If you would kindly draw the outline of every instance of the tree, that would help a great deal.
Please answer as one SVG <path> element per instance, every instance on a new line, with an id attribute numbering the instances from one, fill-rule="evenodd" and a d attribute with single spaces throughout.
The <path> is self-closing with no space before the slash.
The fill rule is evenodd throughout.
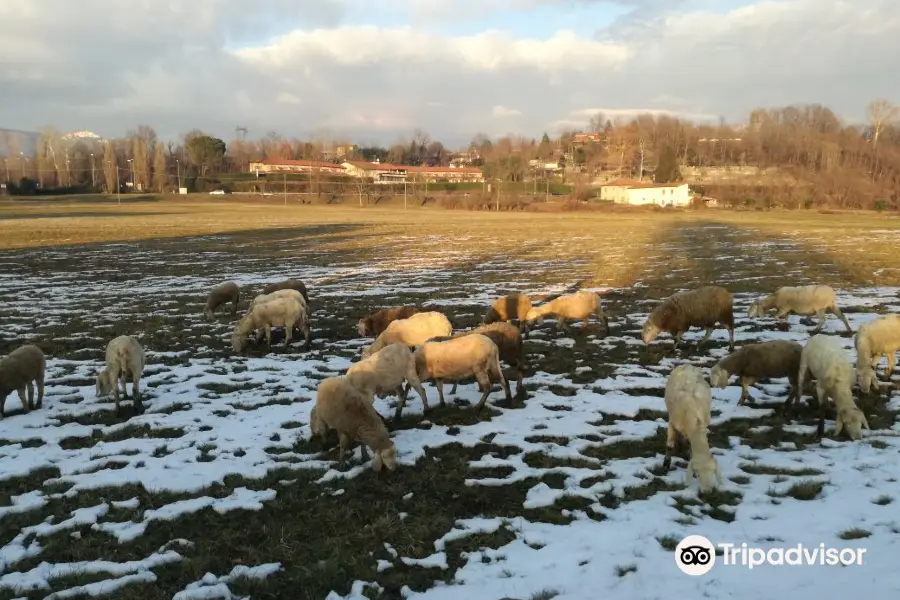
<path id="1" fill-rule="evenodd" d="M 900 117 L 900 107 L 885 99 L 879 99 L 869 103 L 867 112 L 873 135 L 873 147 L 876 147 L 880 136 L 886 127 L 893 125 Z"/>
<path id="2" fill-rule="evenodd" d="M 667 183 L 680 180 L 681 178 L 676 152 L 674 148 L 670 146 L 666 146 L 661 153 L 654 174 L 654 183 Z"/>
<path id="3" fill-rule="evenodd" d="M 201 176 L 205 175 L 211 170 L 220 167 L 224 158 L 226 151 L 226 145 L 223 140 L 204 134 L 193 136 L 186 140 L 185 148 L 191 163 L 201 168 Z"/>
<path id="4" fill-rule="evenodd" d="M 118 159 L 112 142 L 107 140 L 104 145 L 103 158 L 102 156 L 103 165 L 102 165 L 107 192 L 110 193 L 118 192 L 117 186 L 118 182 Z"/>
<path id="5" fill-rule="evenodd" d="M 165 188 L 168 182 L 168 165 L 164 146 L 161 142 L 157 141 L 154 146 L 153 182 L 156 190 L 161 193 L 165 191 Z"/>

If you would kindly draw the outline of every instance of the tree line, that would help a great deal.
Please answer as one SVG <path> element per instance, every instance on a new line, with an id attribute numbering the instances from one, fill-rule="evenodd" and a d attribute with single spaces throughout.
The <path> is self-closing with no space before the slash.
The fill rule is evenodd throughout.
<path id="1" fill-rule="evenodd" d="M 484 168 L 485 176 L 497 183 L 530 181 L 548 161 L 559 165 L 555 179 L 588 188 L 610 178 L 636 178 L 664 182 L 683 180 L 685 167 L 704 169 L 748 168 L 778 175 L 696 187 L 699 191 L 734 204 L 798 207 L 815 205 L 845 208 L 900 209 L 900 106 L 885 99 L 869 103 L 866 124 L 846 124 L 830 108 L 817 104 L 754 109 L 744 126 L 700 124 L 674 117 L 642 114 L 630 119 L 608 119 L 600 113 L 591 119 L 586 132 L 598 134 L 587 141 L 579 138 L 580 131 L 567 131 L 552 139 L 546 132 L 540 139 L 511 135 L 493 139 L 478 133 L 466 147 L 453 152 L 419 128 L 393 145 L 356 147 L 343 140 L 316 139 L 310 140 L 290 139 L 271 131 L 258 139 L 247 139 L 247 129 L 239 126 L 229 142 L 197 129 L 186 133 L 177 142 L 159 140 L 153 128 L 144 124 L 115 140 L 68 139 L 49 126 L 39 133 L 36 152 L 29 157 L 18 151 L 15 133 L 6 133 L 0 176 L 14 186 L 29 180 L 41 189 L 74 188 L 111 191 L 131 180 L 141 190 L 166 191 L 175 188 L 181 179 L 247 173 L 249 164 L 266 158 L 305 160 L 375 160 L 396 164 L 446 166 L 455 155 L 465 154 L 471 165 Z"/>

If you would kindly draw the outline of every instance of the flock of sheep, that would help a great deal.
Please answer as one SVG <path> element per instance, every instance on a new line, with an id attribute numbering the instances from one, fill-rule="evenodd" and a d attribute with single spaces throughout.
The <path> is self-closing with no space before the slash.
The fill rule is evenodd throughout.
<path id="1" fill-rule="evenodd" d="M 726 388 L 730 377 L 738 376 L 742 389 L 739 405 L 749 397 L 748 387 L 758 379 L 788 377 L 791 387 L 785 406 L 787 412 L 802 393 L 804 381 L 810 374 L 816 381 L 816 398 L 819 410 L 818 436 L 824 433 L 826 399 L 830 398 L 836 407 L 835 436 L 846 430 L 851 439 L 860 440 L 862 427 L 869 428 L 866 418 L 853 399 L 852 388 L 855 381 L 866 395 L 878 383 L 875 368 L 883 355 L 888 356 L 888 380 L 894 368 L 894 354 L 900 347 L 900 315 L 887 315 L 861 326 L 854 339 L 857 353 L 856 374 L 836 338 L 819 334 L 828 312 L 840 318 L 851 334 L 852 328 L 837 306 L 835 291 L 827 285 L 785 287 L 751 304 L 748 316 L 755 319 L 773 310 L 780 320 L 791 314 L 818 317 L 819 322 L 805 346 L 789 341 L 771 341 L 744 345 L 735 351 L 732 293 L 717 285 L 676 293 L 656 306 L 643 326 L 642 341 L 650 345 L 661 332 L 672 335 L 676 349 L 691 326 L 706 329 L 698 350 L 718 326 L 728 329 L 730 354 L 711 367 L 709 383 L 699 367 L 686 364 L 674 368 L 667 380 L 664 399 L 669 418 L 664 467 L 668 471 L 675 444 L 686 437 L 692 450 L 686 473 L 689 486 L 696 475 L 702 492 L 712 489 L 723 480 L 717 463 L 709 449 L 707 434 L 710 419 L 711 387 Z M 598 293 L 581 290 L 534 307 L 528 295 L 513 293 L 495 300 L 476 329 L 455 333 L 446 315 L 409 306 L 384 308 L 358 321 L 358 335 L 375 339 L 344 375 L 321 380 L 310 416 L 310 431 L 325 440 L 332 429 L 338 433 L 340 464 L 349 445 L 359 441 L 364 460 L 368 459 L 366 448 L 373 450 L 372 469 L 396 468 L 396 450 L 384 420 L 374 408 L 374 397 L 396 393 L 399 399 L 394 419 L 399 419 L 411 388 L 417 392 L 427 413 L 429 407 L 423 381 L 434 380 L 441 406 L 445 406 L 443 382 L 457 382 L 474 377 L 483 395 L 475 408 L 482 409 L 495 381 L 499 381 L 510 404 L 514 402 L 501 362 L 515 369 L 518 399 L 523 399 L 524 343 L 530 326 L 551 315 L 557 319 L 557 330 L 571 330 L 566 321 L 581 321 L 586 328 L 592 315 L 602 322 L 608 335 L 609 325 Z M 302 280 L 290 279 L 266 286 L 237 323 L 230 339 L 235 352 L 242 352 L 254 332 L 257 343 L 264 333 L 271 348 L 271 327 L 285 328 L 285 347 L 291 343 L 293 327 L 298 327 L 310 347 L 310 315 L 308 291 Z M 0 419 L 6 397 L 17 389 L 25 412 L 43 406 L 45 356 L 37 346 L 27 343 L 0 360 Z M 135 339 L 124 334 L 108 342 L 105 367 L 96 378 L 96 396 L 114 395 L 119 415 L 119 386 L 127 399 L 127 381 L 131 381 L 135 414 L 143 412 L 138 384 L 145 364 L 144 351 Z M 229 303 L 235 316 L 240 300 L 240 288 L 232 281 L 216 286 L 208 295 L 203 315 L 213 320 L 217 309 Z M 34 383 L 39 391 L 35 404 Z"/>

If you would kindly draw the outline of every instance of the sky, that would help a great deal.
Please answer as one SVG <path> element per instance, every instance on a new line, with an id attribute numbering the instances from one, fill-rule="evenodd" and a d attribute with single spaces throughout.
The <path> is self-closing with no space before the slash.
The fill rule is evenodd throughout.
<path id="1" fill-rule="evenodd" d="M 221 0 L 8 0 L 0 2 L 0 128 L 34 131 L 49 124 L 62 131 L 88 129 L 108 138 L 141 124 L 152 125 L 163 139 L 172 140 L 195 127 L 229 140 L 242 125 L 254 139 L 274 130 L 287 137 L 389 144 L 409 136 L 416 127 L 450 145 L 465 145 L 476 134 L 538 136 L 586 126 L 598 112 L 612 119 L 646 111 L 716 122 L 741 123 L 753 108 L 801 103 L 824 103 L 850 123 L 863 122 L 868 102 L 879 97 L 900 102 L 900 14 L 896 0 L 788 0 L 753 2 L 730 0 L 262 0 L 253 3 Z"/>

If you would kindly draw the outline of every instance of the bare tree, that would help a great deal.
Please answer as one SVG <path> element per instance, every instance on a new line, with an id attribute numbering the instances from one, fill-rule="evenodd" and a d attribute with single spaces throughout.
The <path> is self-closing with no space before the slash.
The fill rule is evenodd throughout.
<path id="1" fill-rule="evenodd" d="M 108 193 L 113 193 L 118 192 L 117 186 L 118 184 L 118 160 L 115 148 L 112 141 L 107 140 L 104 145 L 103 158 L 103 170 L 106 186 Z"/>
<path id="2" fill-rule="evenodd" d="M 154 188 L 161 193 L 163 193 L 168 182 L 168 165 L 166 155 L 165 148 L 162 142 L 156 141 L 154 145 L 154 154 L 153 177 Z"/>
<path id="3" fill-rule="evenodd" d="M 868 106 L 867 112 L 873 135 L 873 147 L 876 147 L 880 136 L 886 127 L 894 124 L 900 117 L 900 107 L 885 99 L 880 99 L 872 101 Z"/>

